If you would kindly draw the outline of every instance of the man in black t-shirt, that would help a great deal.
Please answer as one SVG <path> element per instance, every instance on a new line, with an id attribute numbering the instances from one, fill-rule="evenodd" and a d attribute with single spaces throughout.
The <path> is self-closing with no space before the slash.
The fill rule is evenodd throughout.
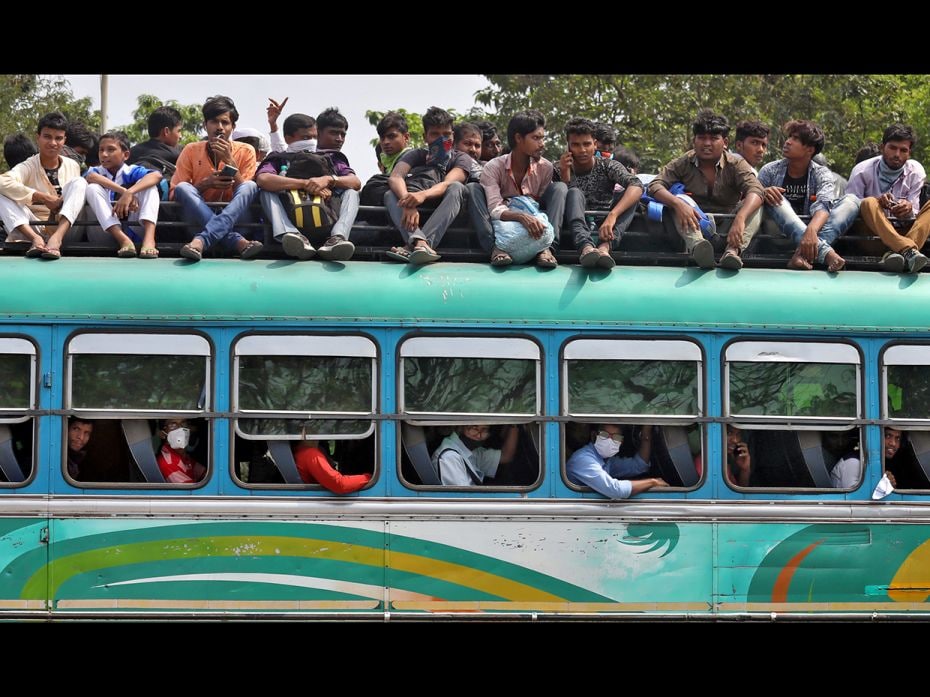
<path id="1" fill-rule="evenodd" d="M 175 109 L 169 106 L 161 106 L 153 111 L 148 118 L 148 130 L 150 139 L 131 148 L 128 164 L 139 164 L 162 173 L 164 177 L 163 181 L 168 182 L 173 174 L 175 165 L 181 150 L 178 146 L 180 139 L 183 124 L 181 114 Z"/>
<path id="2" fill-rule="evenodd" d="M 422 118 L 427 147 L 413 150 L 403 155 L 395 165 L 388 180 L 390 190 L 384 193 L 384 203 L 392 222 L 406 241 L 404 247 L 394 247 L 386 254 L 393 259 L 418 265 L 438 261 L 441 256 L 434 251 L 464 202 L 465 183 L 472 169 L 473 161 L 468 155 L 453 148 L 453 117 L 446 111 L 435 106 L 429 108 Z M 426 202 L 439 200 L 439 205 L 421 229 L 419 208 Z"/>

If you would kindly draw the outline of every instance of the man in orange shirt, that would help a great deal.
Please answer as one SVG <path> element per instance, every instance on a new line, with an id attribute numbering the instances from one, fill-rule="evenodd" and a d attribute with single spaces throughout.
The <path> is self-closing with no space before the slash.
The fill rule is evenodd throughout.
<path id="1" fill-rule="evenodd" d="M 225 96 L 215 96 L 207 100 L 202 108 L 208 140 L 187 144 L 179 157 L 171 183 L 170 198 L 181 203 L 186 220 L 203 228 L 192 241 L 181 249 L 181 255 L 193 261 L 200 261 L 203 252 L 215 243 L 222 241 L 225 247 L 237 251 L 242 259 L 251 259 L 263 248 L 261 242 L 248 240 L 233 228 L 239 221 L 249 221 L 249 207 L 258 192 L 257 185 L 252 181 L 256 168 L 256 155 L 251 145 L 230 140 L 231 135 L 239 116 L 233 100 Z M 217 214 L 205 202 L 228 202 L 227 206 Z"/>

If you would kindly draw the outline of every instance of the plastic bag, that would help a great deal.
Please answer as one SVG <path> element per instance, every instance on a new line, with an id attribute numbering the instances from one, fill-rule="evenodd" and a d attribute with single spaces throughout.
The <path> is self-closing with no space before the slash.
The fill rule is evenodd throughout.
<path id="1" fill-rule="evenodd" d="M 544 250 L 549 248 L 554 239 L 554 230 L 546 214 L 540 210 L 538 204 L 531 198 L 527 196 L 518 196 L 511 198 L 509 205 L 510 210 L 528 214 L 541 220 L 545 226 L 545 230 L 539 239 L 533 239 L 521 223 L 513 221 L 492 220 L 492 225 L 495 235 L 495 243 L 498 248 L 510 254 L 516 264 L 523 264 L 529 262 L 538 254 Z"/>

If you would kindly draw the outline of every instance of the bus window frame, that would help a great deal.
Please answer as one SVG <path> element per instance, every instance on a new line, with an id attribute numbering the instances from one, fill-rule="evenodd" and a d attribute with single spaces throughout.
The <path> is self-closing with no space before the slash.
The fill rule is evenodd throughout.
<path id="1" fill-rule="evenodd" d="M 294 331 L 249 330 L 236 334 L 230 342 L 229 356 L 230 360 L 229 378 L 230 410 L 234 415 L 230 418 L 229 459 L 229 476 L 237 487 L 248 490 L 305 491 L 320 491 L 327 495 L 342 498 L 346 496 L 332 493 L 320 484 L 305 483 L 301 484 L 277 483 L 251 483 L 242 481 L 236 473 L 235 435 L 250 441 L 285 440 L 300 441 L 300 435 L 266 438 L 242 435 L 238 426 L 239 413 L 238 404 L 238 356 L 237 349 L 239 342 L 250 337 L 293 337 L 301 339 L 320 337 L 331 339 L 354 337 L 366 339 L 374 348 L 372 372 L 372 414 L 381 415 L 381 370 L 382 354 L 381 347 L 375 336 L 363 331 Z M 371 426 L 363 436 L 340 434 L 329 436 L 315 435 L 311 440 L 364 440 L 374 436 L 374 458 L 371 480 L 355 494 L 368 490 L 376 484 L 381 472 L 381 435 L 376 420 L 371 420 Z M 290 353 L 281 353 L 285 356 L 302 355 Z M 339 354 L 305 354 L 330 356 Z M 275 415 L 286 412 L 270 412 Z M 354 418 L 349 420 L 365 420 Z"/>
<path id="2" fill-rule="evenodd" d="M 808 337 L 795 337 L 778 334 L 760 340 L 755 336 L 733 336 L 720 347 L 721 417 L 720 421 L 721 459 L 720 477 L 725 486 L 735 492 L 746 494 L 768 494 L 777 493 L 800 494 L 846 494 L 861 489 L 865 481 L 865 475 L 868 465 L 868 434 L 864 424 L 866 407 L 864 398 L 867 367 L 863 348 L 853 340 L 838 338 L 821 339 Z M 740 344 L 805 346 L 811 344 L 850 347 L 857 359 L 856 363 L 822 360 L 808 362 L 854 365 L 856 369 L 856 416 L 851 417 L 734 415 L 730 414 L 730 376 L 728 350 L 735 344 Z M 744 430 L 803 431 L 841 431 L 859 429 L 860 475 L 857 484 L 850 488 L 743 486 L 731 482 L 726 471 L 726 457 L 727 425 L 732 425 Z M 800 360 L 754 361 L 749 358 L 737 358 L 737 362 L 806 362 Z"/>
<path id="3" fill-rule="evenodd" d="M 891 427 L 906 434 L 912 431 L 930 431 L 930 416 L 925 419 L 903 419 L 890 416 L 888 408 L 888 378 L 887 369 L 889 365 L 926 365 L 930 370 L 930 342 L 912 339 L 890 340 L 879 349 L 878 360 L 880 382 L 879 387 L 879 412 L 882 422 L 878 431 L 881 455 L 881 469 L 883 476 L 886 471 L 886 459 L 884 449 L 884 431 L 886 427 Z M 925 362 L 888 362 L 886 358 L 889 351 L 893 352 L 897 349 L 913 349 L 914 354 L 920 349 L 924 349 L 929 359 Z M 930 495 L 930 487 L 924 489 L 916 488 L 899 488 L 895 487 L 894 492 L 903 494 L 923 496 Z"/>
<path id="4" fill-rule="evenodd" d="M 477 495 L 489 493 L 525 494 L 538 489 L 545 480 L 546 424 L 545 417 L 545 376 L 544 367 L 546 356 L 542 342 L 533 335 L 510 331 L 490 334 L 486 330 L 472 333 L 414 330 L 398 338 L 395 345 L 395 398 L 397 417 L 395 424 L 396 474 L 399 483 L 406 489 L 415 492 L 442 492 Z M 499 416 L 491 414 L 448 412 L 407 412 L 404 408 L 404 357 L 403 347 L 412 340 L 425 340 L 430 344 L 452 339 L 455 344 L 484 339 L 518 340 L 531 342 L 536 351 L 536 358 L 517 357 L 518 360 L 533 360 L 536 364 L 536 413 L 532 416 L 521 414 Z M 402 466 L 404 449 L 401 425 L 403 422 L 417 427 L 454 426 L 477 424 L 512 424 L 529 425 L 537 429 L 537 436 L 534 440 L 537 450 L 538 463 L 536 479 L 526 486 L 462 486 L 414 484 L 403 476 Z M 451 356 L 446 353 L 437 353 L 425 357 L 451 358 L 494 358 L 513 361 L 513 357 L 483 353 L 479 354 L 474 350 L 475 355 L 463 355 Z M 412 357 L 424 357 L 421 353 Z M 502 342 L 498 346 L 507 346 Z"/>
<path id="5" fill-rule="evenodd" d="M 32 444 L 30 469 L 29 473 L 22 482 L 12 482 L 4 481 L 0 482 L 0 490 L 6 489 L 11 490 L 24 488 L 33 482 L 37 475 L 38 466 L 39 428 L 39 415 L 31 414 L 22 415 L 23 411 L 37 411 L 39 403 L 41 372 L 41 348 L 34 338 L 25 334 L 12 332 L 0 334 L 0 354 L 9 355 L 27 355 L 31 356 L 30 365 L 31 374 L 29 402 L 25 409 L 0 409 L 0 424 L 15 425 L 32 421 L 31 438 Z M 27 352 L 8 350 L 4 350 L 4 345 L 8 340 L 10 350 L 22 341 L 25 348 L 30 347 L 31 351 Z"/>
<path id="6" fill-rule="evenodd" d="M 177 327 L 112 328 L 95 327 L 79 329 L 66 336 L 63 342 L 62 355 L 64 377 L 62 397 L 64 415 L 61 420 L 61 470 L 64 480 L 73 487 L 80 489 L 94 489 L 195 490 L 205 487 L 212 479 L 215 469 L 212 465 L 216 446 L 214 428 L 216 417 L 211 415 L 215 402 L 216 345 L 208 334 L 200 330 Z M 113 336 L 192 336 L 205 340 L 207 348 L 207 354 L 161 353 L 138 353 L 129 355 L 203 355 L 205 362 L 204 404 L 200 410 L 121 410 L 75 409 L 71 407 L 72 367 L 72 341 L 86 335 Z M 67 468 L 68 422 L 70 415 L 93 421 L 102 420 L 122 421 L 127 419 L 154 421 L 156 430 L 160 421 L 172 416 L 180 416 L 186 419 L 203 421 L 208 439 L 207 452 L 206 472 L 200 481 L 191 483 L 151 482 L 104 482 L 78 481 L 71 477 Z M 128 355 L 111 349 L 104 352 L 76 352 L 92 355 Z"/>
<path id="7" fill-rule="evenodd" d="M 707 409 L 707 353 L 700 341 L 691 336 L 678 334 L 647 335 L 637 334 L 576 334 L 565 339 L 559 349 L 559 375 L 560 393 L 559 412 L 561 417 L 577 423 L 615 423 L 625 425 L 679 425 L 688 426 L 699 423 L 702 470 L 697 482 L 691 487 L 665 487 L 649 490 L 646 494 L 660 494 L 690 492 L 700 489 L 707 482 L 708 472 L 706 462 L 708 430 L 705 425 Z M 591 340 L 598 341 L 634 343 L 662 342 L 662 348 L 671 349 L 670 344 L 687 344 L 697 349 L 699 356 L 697 362 L 698 414 L 685 416 L 675 415 L 625 414 L 583 415 L 571 413 L 568 408 L 568 360 L 583 360 L 566 356 L 566 351 L 572 343 Z M 580 494 L 595 494 L 597 502 L 613 500 L 602 496 L 586 485 L 579 485 L 570 481 L 567 475 L 567 462 L 571 455 L 563 446 L 559 451 L 560 458 L 559 471 L 563 482 L 568 489 Z M 566 446 L 566 423 L 562 422 L 559 429 L 559 444 Z"/>

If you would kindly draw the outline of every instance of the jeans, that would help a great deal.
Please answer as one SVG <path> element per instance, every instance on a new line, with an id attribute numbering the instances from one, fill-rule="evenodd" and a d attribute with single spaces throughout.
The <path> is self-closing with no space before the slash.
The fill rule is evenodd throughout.
<path id="1" fill-rule="evenodd" d="M 832 243 L 854 223 L 859 213 L 859 200 L 854 194 L 848 194 L 842 198 L 835 200 L 827 220 L 818 234 L 818 245 L 816 261 L 823 264 L 826 256 L 832 249 Z M 781 232 L 796 243 L 800 243 L 807 226 L 794 211 L 788 200 L 783 198 L 781 203 L 776 206 L 765 205 L 765 209 L 767 214 L 776 224 Z"/>
<path id="2" fill-rule="evenodd" d="M 587 245 L 597 246 L 600 240 L 592 238 L 592 232 L 588 227 L 584 218 L 585 198 L 583 192 L 579 189 L 574 187 L 567 190 L 565 220 L 573 233 L 575 248 L 580 251 Z M 614 238 L 611 242 L 611 250 L 618 250 L 620 239 L 631 223 L 638 207 L 634 204 L 619 216 L 613 228 Z M 610 206 L 611 210 L 623 196 L 623 192 L 614 194 Z"/>
<path id="3" fill-rule="evenodd" d="M 284 234 L 288 232 L 302 234 L 289 218 L 286 210 L 279 197 L 279 193 L 260 190 L 260 201 L 264 212 L 272 228 L 273 237 L 279 241 Z M 345 189 L 341 195 L 334 197 L 334 202 L 338 212 L 338 218 L 328 236 L 339 236 L 348 241 L 359 207 L 359 192 L 352 189 Z"/>
<path id="4" fill-rule="evenodd" d="M 472 183 L 465 186 L 468 194 L 468 209 L 471 222 L 475 229 L 479 243 L 485 251 L 489 252 L 493 249 L 495 239 L 484 191 L 480 184 Z M 558 250 L 558 245 L 562 221 L 565 214 L 567 187 L 563 182 L 551 182 L 544 191 L 540 201 L 540 207 L 546 212 L 554 232 L 553 248 Z M 583 222 L 583 204 L 582 206 L 582 224 Z"/>
<path id="5" fill-rule="evenodd" d="M 433 248 L 438 246 L 448 228 L 456 217 L 461 209 L 465 196 L 465 185 L 458 182 L 453 182 L 449 185 L 438 206 L 423 225 L 412 232 L 405 229 L 402 222 L 403 210 L 399 205 L 397 196 L 390 189 L 383 195 L 383 202 L 394 225 L 400 232 L 404 240 L 408 244 L 413 240 L 423 239 Z"/>
<path id="6" fill-rule="evenodd" d="M 251 222 L 249 207 L 259 191 L 254 181 L 247 181 L 240 184 L 235 190 L 231 201 L 218 213 L 214 213 L 205 202 L 202 196 L 193 184 L 186 182 L 179 183 L 174 191 L 175 200 L 181 204 L 185 219 L 189 222 L 204 228 L 196 237 L 201 239 L 205 251 L 220 240 L 228 250 L 233 251 L 244 236 L 232 228 L 239 222 Z"/>
<path id="7" fill-rule="evenodd" d="M 670 220 L 678 234 L 685 242 L 685 251 L 690 253 L 697 242 L 705 239 L 701 230 L 691 230 L 679 228 L 677 217 L 671 207 L 667 206 L 663 214 L 663 222 L 666 226 Z M 745 250 L 760 227 L 762 218 L 760 206 L 746 221 L 739 247 L 741 252 Z M 730 226 L 725 226 L 726 233 L 719 225 L 716 229 L 716 235 L 726 238 Z M 729 212 L 737 214 L 745 202 L 741 201 Z"/>

